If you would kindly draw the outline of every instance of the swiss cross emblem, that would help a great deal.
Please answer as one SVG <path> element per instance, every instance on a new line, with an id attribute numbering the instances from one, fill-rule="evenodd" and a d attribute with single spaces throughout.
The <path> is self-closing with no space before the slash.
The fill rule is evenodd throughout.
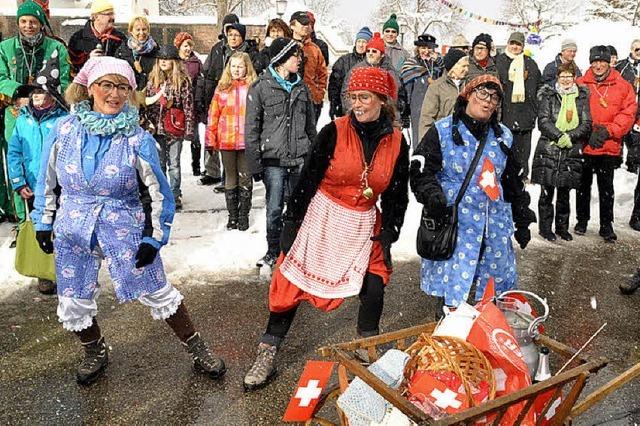
<path id="1" fill-rule="evenodd" d="M 294 398 L 298 399 L 300 400 L 298 404 L 301 407 L 308 407 L 311 403 L 311 402 L 319 397 L 322 391 L 322 387 L 319 387 L 319 380 L 309 380 L 306 386 L 302 386 L 298 388 L 295 394 Z"/>
<path id="2" fill-rule="evenodd" d="M 487 195 L 492 201 L 496 201 L 499 197 L 500 193 L 500 189 L 498 184 L 494 166 L 490 159 L 485 157 L 480 175 L 479 177 L 478 184 Z"/>
<path id="3" fill-rule="evenodd" d="M 323 390 L 327 383 L 332 373 L 335 363 L 324 361 L 308 361 L 303 372 L 283 417 L 283 422 L 303 422 L 309 419 L 313 416 L 313 411 L 318 403 Z"/>
<path id="4" fill-rule="evenodd" d="M 409 393 L 419 400 L 427 400 L 448 414 L 452 414 L 468 408 L 468 402 L 465 394 L 457 392 L 449 388 L 444 383 L 427 373 L 422 376 L 414 383 L 410 384 Z"/>

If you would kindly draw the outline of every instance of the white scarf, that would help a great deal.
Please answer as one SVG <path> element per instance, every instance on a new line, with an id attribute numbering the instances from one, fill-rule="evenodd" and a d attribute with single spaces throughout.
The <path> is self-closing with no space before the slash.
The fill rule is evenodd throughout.
<path id="1" fill-rule="evenodd" d="M 506 50 L 505 54 L 512 59 L 511 63 L 509 67 L 508 76 L 509 80 L 513 83 L 513 87 L 511 99 L 511 103 L 523 103 L 525 99 L 524 68 L 524 52 L 518 55 L 514 55 Z"/>

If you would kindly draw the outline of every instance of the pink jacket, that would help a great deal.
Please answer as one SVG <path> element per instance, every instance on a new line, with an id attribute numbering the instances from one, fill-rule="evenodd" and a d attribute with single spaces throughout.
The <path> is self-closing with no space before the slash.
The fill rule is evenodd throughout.
<path id="1" fill-rule="evenodd" d="M 217 150 L 245 150 L 245 121 L 246 103 L 249 86 L 245 80 L 233 80 L 231 86 L 227 91 L 223 91 L 216 89 L 212 102 L 209 109 L 205 140 L 205 147 Z"/>

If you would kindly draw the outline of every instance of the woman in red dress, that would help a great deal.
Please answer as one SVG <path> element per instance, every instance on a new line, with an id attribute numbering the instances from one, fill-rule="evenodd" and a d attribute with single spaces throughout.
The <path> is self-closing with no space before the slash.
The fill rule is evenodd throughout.
<path id="1" fill-rule="evenodd" d="M 298 306 L 303 300 L 326 312 L 340 307 L 345 297 L 358 295 L 361 301 L 356 329 L 360 336 L 366 337 L 378 334 L 385 287 L 392 271 L 390 247 L 398 238 L 408 203 L 408 182 L 409 148 L 395 119 L 397 115 L 395 104 L 397 89 L 392 76 L 381 68 L 364 67 L 354 69 L 349 81 L 347 96 L 351 105 L 350 113 L 326 125 L 317 136 L 313 149 L 303 168 L 301 179 L 290 198 L 283 216 L 284 223 L 280 243 L 282 251 L 272 278 L 269 296 L 270 315 L 266 331 L 261 339 L 256 360 L 244 378 L 245 389 L 251 390 L 264 386 L 275 376 L 275 356 L 293 321 Z M 375 206 L 380 199 L 381 211 Z"/>

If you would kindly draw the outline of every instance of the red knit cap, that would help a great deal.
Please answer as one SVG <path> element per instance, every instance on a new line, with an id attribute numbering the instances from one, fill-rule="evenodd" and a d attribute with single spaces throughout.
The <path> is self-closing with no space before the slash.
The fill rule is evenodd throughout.
<path id="1" fill-rule="evenodd" d="M 489 74 L 481 74 L 473 79 L 465 85 L 464 89 L 460 92 L 459 96 L 467 100 L 471 94 L 475 89 L 488 83 L 492 83 L 499 87 L 501 96 L 503 88 L 500 80 L 496 76 Z"/>
<path id="2" fill-rule="evenodd" d="M 174 44 L 177 49 L 180 49 L 180 46 L 187 40 L 193 40 L 193 36 L 186 32 L 180 32 L 178 33 L 177 33 L 174 39 Z"/>
<path id="3" fill-rule="evenodd" d="M 352 69 L 351 75 L 349 81 L 347 92 L 358 91 L 368 91 L 388 96 L 395 100 L 397 99 L 397 89 L 395 81 L 393 77 L 389 72 L 377 67 L 357 67 Z"/>
<path id="4" fill-rule="evenodd" d="M 375 32 L 373 38 L 370 39 L 366 46 L 367 49 L 371 48 L 379 50 L 380 52 L 384 54 L 385 50 L 385 45 L 384 41 L 381 37 L 381 35 L 379 32 Z"/>

